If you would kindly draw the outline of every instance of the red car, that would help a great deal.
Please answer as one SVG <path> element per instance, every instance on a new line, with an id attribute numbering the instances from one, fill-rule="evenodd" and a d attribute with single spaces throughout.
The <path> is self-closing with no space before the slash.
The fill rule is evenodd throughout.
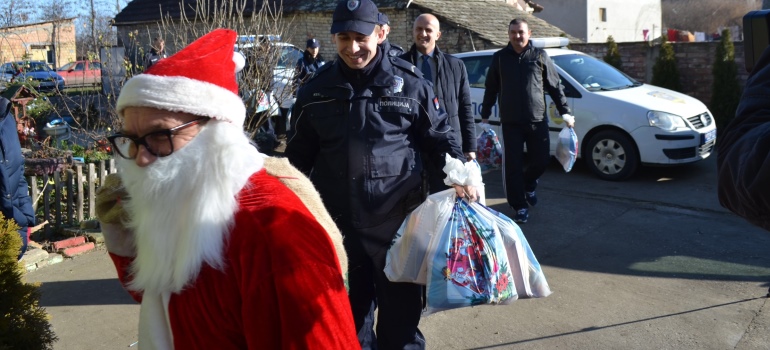
<path id="1" fill-rule="evenodd" d="M 65 79 L 65 87 L 82 86 L 97 85 L 101 83 L 101 63 L 98 61 L 74 61 L 66 64 L 58 69 L 57 73 Z"/>

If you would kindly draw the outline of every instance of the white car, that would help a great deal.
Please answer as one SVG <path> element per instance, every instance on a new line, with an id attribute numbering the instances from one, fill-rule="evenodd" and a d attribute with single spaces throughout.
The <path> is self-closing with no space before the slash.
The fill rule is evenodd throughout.
<path id="1" fill-rule="evenodd" d="M 249 98 L 256 92 L 252 91 L 244 92 L 244 100 L 249 101 L 249 107 L 253 109 L 258 113 L 268 112 L 271 117 L 277 116 L 280 112 L 289 120 L 292 107 L 296 98 L 295 97 L 292 90 L 292 82 L 295 72 L 295 66 L 297 62 L 303 55 L 303 51 L 290 43 L 282 42 L 280 36 L 272 35 L 240 35 L 234 49 L 235 51 L 248 52 L 259 40 L 267 40 L 271 46 L 280 49 L 279 54 L 273 72 L 272 90 L 266 94 L 261 92 L 257 99 Z"/>
<path id="2" fill-rule="evenodd" d="M 606 180 L 623 180 L 634 174 L 642 164 L 659 166 L 690 163 L 705 159 L 711 154 L 716 143 L 716 126 L 713 116 L 702 102 L 687 95 L 663 88 L 639 82 L 599 59 L 580 52 L 556 47 L 565 47 L 568 43 L 566 38 L 531 39 L 533 46 L 544 48 L 556 65 L 571 110 L 576 120 L 574 129 L 579 141 L 579 157 L 584 159 L 591 170 L 599 177 Z M 474 113 L 477 123 L 481 120 L 480 113 L 484 92 L 486 75 L 494 50 L 454 54 L 464 61 L 468 72 Z M 546 94 L 547 113 L 551 135 L 551 155 L 555 152 L 558 133 L 565 126 L 550 97 Z M 499 125 L 498 109 L 495 104 L 489 124 Z M 477 133 L 481 133 L 481 128 L 477 126 Z M 495 131 L 499 134 L 499 127 L 494 127 Z"/>

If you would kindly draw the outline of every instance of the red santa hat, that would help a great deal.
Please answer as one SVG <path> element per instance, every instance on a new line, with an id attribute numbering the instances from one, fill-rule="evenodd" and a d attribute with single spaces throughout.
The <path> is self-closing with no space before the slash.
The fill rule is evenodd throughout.
<path id="1" fill-rule="evenodd" d="M 122 119 L 126 107 L 149 107 L 176 112 L 183 112 L 216 119 L 242 125 L 245 119 L 246 111 L 243 101 L 239 96 L 235 74 L 244 67 L 244 57 L 233 50 L 237 37 L 236 31 L 225 29 L 217 29 L 199 38 L 177 53 L 151 66 L 147 71 L 128 80 L 122 88 L 117 101 L 117 112 Z"/>

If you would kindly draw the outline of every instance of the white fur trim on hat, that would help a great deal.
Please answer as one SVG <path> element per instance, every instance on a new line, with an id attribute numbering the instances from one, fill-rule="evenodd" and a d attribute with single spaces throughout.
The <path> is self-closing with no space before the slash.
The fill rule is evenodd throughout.
<path id="1" fill-rule="evenodd" d="M 240 97 L 229 90 L 207 82 L 178 76 L 163 76 L 148 74 L 140 74 L 128 80 L 121 90 L 117 102 L 117 113 L 122 119 L 124 109 L 128 107 L 148 107 L 176 112 L 183 112 L 230 122 L 242 127 L 246 114 L 246 108 Z"/>
<path id="2" fill-rule="evenodd" d="M 245 66 L 245 58 L 242 53 L 238 52 L 234 52 L 233 55 L 233 60 L 235 64 L 235 71 L 236 73 L 241 71 Z"/>

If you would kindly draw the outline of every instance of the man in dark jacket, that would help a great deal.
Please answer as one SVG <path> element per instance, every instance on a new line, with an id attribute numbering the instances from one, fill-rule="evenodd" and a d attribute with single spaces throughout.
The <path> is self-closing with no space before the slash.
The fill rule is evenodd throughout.
<path id="1" fill-rule="evenodd" d="M 145 71 L 153 65 L 162 59 L 167 57 L 165 50 L 165 43 L 163 39 L 159 37 L 157 37 L 153 40 L 150 51 L 145 55 L 144 67 Z"/>
<path id="2" fill-rule="evenodd" d="M 451 55 L 441 52 L 436 43 L 441 36 L 439 20 L 432 14 L 422 14 L 416 18 L 413 27 L 413 34 L 414 44 L 408 52 L 399 57 L 419 67 L 426 79 L 433 83 L 433 88 L 441 106 L 445 109 L 451 126 L 457 139 L 461 141 L 463 153 L 468 161 L 475 159 L 476 144 L 475 133 L 475 123 L 473 117 L 470 90 L 466 68 L 463 61 Z M 444 183 L 441 168 L 437 168 L 444 160 L 427 159 L 426 166 L 430 168 L 428 181 L 429 193 L 435 193 L 448 188 Z"/>
<path id="3" fill-rule="evenodd" d="M 29 188 L 24 176 L 24 158 L 22 154 L 16 126 L 16 121 L 13 115 L 10 101 L 0 96 L 0 165 L 0 201 L 0 210 L 6 219 L 13 219 L 20 227 L 19 233 L 22 239 L 21 251 L 18 258 L 20 259 L 26 250 L 29 237 L 29 228 L 35 225 L 35 217 L 31 199 L 29 195 Z"/>
<path id="4" fill-rule="evenodd" d="M 299 88 L 311 75 L 323 65 L 325 64 L 325 61 L 319 53 L 320 49 L 320 43 L 317 39 L 313 38 L 306 41 L 306 48 L 303 54 L 303 57 L 298 60 L 295 66 L 295 88 Z"/>
<path id="5" fill-rule="evenodd" d="M 770 93 L 770 48 L 766 48 L 748 79 L 734 119 L 721 133 L 717 145 L 718 195 L 720 204 L 753 224 L 770 231 L 770 101 L 767 97 Z"/>
<path id="6" fill-rule="evenodd" d="M 383 38 L 379 43 L 379 45 L 386 54 L 391 57 L 397 57 L 404 54 L 404 49 L 400 46 L 390 43 L 387 37 L 389 34 L 391 29 L 388 16 L 384 13 L 378 13 L 378 24 L 383 32 Z"/>
<path id="7" fill-rule="evenodd" d="M 299 92 L 292 114 L 293 136 L 288 142 L 285 154 L 293 165 L 310 177 L 329 212 L 342 232 L 349 261 L 349 296 L 360 343 L 364 349 L 425 349 L 425 341 L 418 328 L 422 307 L 422 285 L 390 282 L 383 272 L 387 250 L 407 214 L 421 203 L 422 168 L 421 153 L 441 160 L 447 154 L 459 160 L 463 156 L 459 144 L 447 123 L 446 114 L 439 113 L 440 107 L 428 83 L 411 64 L 396 57 L 388 57 L 377 44 L 384 34 L 377 22 L 378 9 L 371 0 L 339 1 L 333 16 L 332 32 L 339 58 L 319 69 Z M 376 338 L 373 329 L 374 307 L 379 307 Z M 475 200 L 475 188 L 466 186 L 471 200 Z M 455 186 L 458 196 L 464 197 L 462 186 Z"/>
<path id="8" fill-rule="evenodd" d="M 484 95 L 481 112 L 482 122 L 487 123 L 495 102 L 499 102 L 499 111 L 502 133 L 501 141 L 504 147 L 503 166 L 504 189 L 508 203 L 516 212 L 514 220 L 523 224 L 529 219 L 528 206 L 534 206 L 537 202 L 535 191 L 539 178 L 544 172 L 550 160 L 550 145 L 548 121 L 545 115 L 545 107 L 544 91 L 550 95 L 568 127 L 574 126 L 574 117 L 571 116 L 559 77 L 554 64 L 546 52 L 531 45 L 529 41 L 531 32 L 525 19 L 513 19 L 509 25 L 509 45 L 494 53 L 486 78 Z M 523 150 L 525 143 L 529 160 L 526 172 L 524 168 L 524 157 Z"/>

